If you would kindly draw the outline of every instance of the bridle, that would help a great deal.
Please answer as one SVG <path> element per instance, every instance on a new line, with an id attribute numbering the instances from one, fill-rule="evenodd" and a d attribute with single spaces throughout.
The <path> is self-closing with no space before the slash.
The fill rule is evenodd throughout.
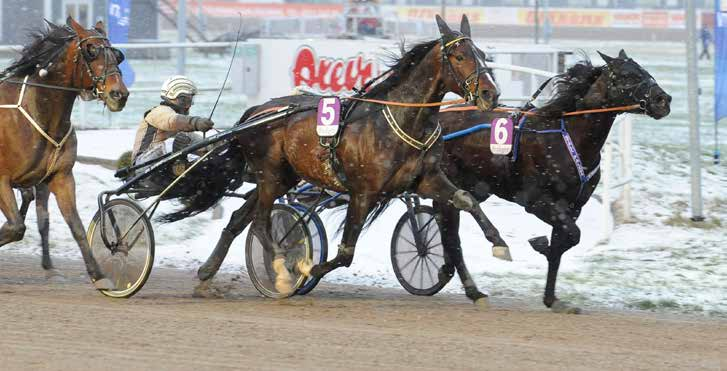
<path id="1" fill-rule="evenodd" d="M 0 84 L 7 82 L 7 83 L 37 87 L 55 90 L 69 91 L 79 93 L 90 90 L 92 95 L 96 98 L 100 98 L 104 93 L 106 80 L 109 76 L 116 75 L 122 76 L 118 66 L 125 58 L 123 54 L 119 49 L 105 45 L 95 46 L 100 48 L 105 57 L 104 70 L 102 76 L 96 76 L 91 67 L 91 62 L 98 58 L 100 54 L 95 55 L 91 55 L 88 51 L 83 49 L 82 45 L 87 41 L 93 39 L 99 39 L 109 41 L 106 37 L 94 35 L 81 39 L 77 34 L 66 39 L 79 38 L 76 54 L 73 61 L 75 65 L 71 82 L 75 82 L 77 78 L 76 72 L 79 66 L 78 59 L 81 54 L 86 72 L 91 79 L 93 84 L 91 89 L 69 87 L 35 82 L 28 82 L 26 79 L 22 81 L 10 80 L 11 75 L 0 79 Z M 117 63 L 109 73 L 109 56 L 115 57 Z M 55 60 L 63 49 L 59 49 L 50 59 Z M 101 89 L 97 86 L 101 83 Z M 79 85 L 82 85 L 82 79 Z"/>
<path id="2" fill-rule="evenodd" d="M 651 98 L 652 89 L 658 85 L 653 77 L 647 72 L 648 78 L 644 79 L 637 83 L 632 84 L 615 86 L 608 91 L 615 90 L 621 95 L 628 91 L 628 96 L 638 101 L 639 109 L 645 113 L 648 113 L 648 104 L 647 99 Z M 615 73 L 607 63 L 604 67 L 606 68 L 606 72 L 611 80 L 614 80 Z M 646 90 L 643 95 L 639 93 L 643 90 L 644 86 L 646 86 Z"/>
<path id="3" fill-rule="evenodd" d="M 449 51 L 452 46 L 458 46 L 460 41 L 469 40 L 471 41 L 471 38 L 466 36 L 461 36 L 445 43 L 443 35 L 441 43 L 441 51 L 443 63 L 447 65 L 450 73 L 453 77 L 458 85 L 463 91 L 467 102 L 476 102 L 476 98 L 480 98 L 479 82 L 479 78 L 482 73 L 487 73 L 486 61 L 480 62 L 479 55 L 471 43 L 469 46 L 475 60 L 475 70 L 462 80 L 460 78 L 456 72 L 449 58 L 450 54 Z M 470 89 L 473 85 L 475 89 Z M 481 66 L 482 62 L 486 65 Z"/>
<path id="4" fill-rule="evenodd" d="M 124 59 L 124 55 L 120 50 L 104 43 L 104 44 L 94 46 L 101 50 L 94 55 L 83 47 L 84 43 L 93 39 L 97 39 L 109 42 L 108 38 L 103 36 L 95 35 L 81 39 L 78 35 L 79 40 L 77 44 L 77 52 L 74 58 L 74 64 L 78 65 L 78 57 L 81 55 L 86 72 L 91 79 L 93 85 L 91 89 L 93 96 L 98 98 L 102 97 L 107 78 L 114 75 L 122 76 L 118 66 Z M 102 52 L 105 56 L 104 61 L 104 68 L 101 75 L 96 76 L 91 67 L 91 63 L 101 55 Z M 116 64 L 111 70 L 109 61 L 112 56 L 116 59 Z M 74 68 L 74 80 L 75 78 L 75 72 L 77 68 Z M 80 89 L 83 90 L 90 90 L 88 89 Z M 101 87 L 99 90 L 99 83 Z"/>

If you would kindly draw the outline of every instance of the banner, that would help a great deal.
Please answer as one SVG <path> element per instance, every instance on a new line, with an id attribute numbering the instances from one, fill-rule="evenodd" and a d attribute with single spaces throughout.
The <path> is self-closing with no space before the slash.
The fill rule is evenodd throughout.
<path id="1" fill-rule="evenodd" d="M 109 0 L 108 7 L 108 33 L 109 41 L 113 44 L 128 43 L 128 33 L 130 17 L 130 5 L 131 0 Z M 127 87 L 131 87 L 135 80 L 135 74 L 129 63 L 128 58 L 118 66 L 122 74 L 124 83 Z"/>
<path id="2" fill-rule="evenodd" d="M 714 74 L 715 76 L 714 101 L 715 123 L 721 119 L 727 117 L 727 0 L 715 0 L 714 45 Z"/>

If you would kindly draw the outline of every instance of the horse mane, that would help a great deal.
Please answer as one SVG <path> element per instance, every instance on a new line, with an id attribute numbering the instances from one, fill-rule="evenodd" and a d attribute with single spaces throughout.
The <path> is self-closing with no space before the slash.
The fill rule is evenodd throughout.
<path id="1" fill-rule="evenodd" d="M 572 66 L 564 73 L 556 76 L 553 81 L 554 89 L 554 93 L 552 97 L 540 107 L 537 110 L 540 115 L 547 117 L 560 117 L 565 112 L 576 111 L 579 107 L 581 101 L 587 93 L 591 86 L 598 78 L 601 74 L 603 68 L 593 66 L 590 60 L 586 58 Z"/>
<path id="2" fill-rule="evenodd" d="M 34 73 L 38 65 L 45 66 L 54 60 L 66 50 L 68 41 L 77 35 L 70 27 L 64 25 L 60 26 L 46 20 L 46 27 L 42 29 L 29 31 L 29 35 L 30 41 L 24 45 L 20 52 L 20 56 L 7 68 L 3 71 L 0 75 L 22 77 Z"/>
<path id="3" fill-rule="evenodd" d="M 379 96 L 388 92 L 402 81 L 431 50 L 432 48 L 440 42 L 440 38 L 435 40 L 427 41 L 416 44 L 410 49 L 398 57 L 391 55 L 390 60 L 387 64 L 389 76 L 382 81 L 372 86 L 368 92 L 363 96 L 370 97 Z M 403 50 L 403 41 L 400 48 Z"/>

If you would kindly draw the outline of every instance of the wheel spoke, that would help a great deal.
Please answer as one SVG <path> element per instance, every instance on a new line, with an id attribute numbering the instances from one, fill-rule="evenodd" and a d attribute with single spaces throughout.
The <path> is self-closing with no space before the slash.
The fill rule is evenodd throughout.
<path id="1" fill-rule="evenodd" d="M 416 249 L 417 245 L 414 242 L 409 240 L 406 238 L 400 233 L 399 235 L 399 239 L 403 240 L 411 246 L 415 247 Z"/>
<path id="2" fill-rule="evenodd" d="M 400 266 L 399 270 L 403 273 L 403 270 L 408 266 L 415 260 L 418 258 L 418 255 L 415 255 L 413 258 L 408 261 L 404 265 Z"/>
<path id="3" fill-rule="evenodd" d="M 433 286 L 438 282 L 432 274 L 432 272 L 428 263 L 426 263 L 427 270 L 428 274 Z M 425 255 L 425 262 L 427 262 L 432 261 L 433 264 L 436 269 L 436 265 L 429 257 Z"/>
<path id="4" fill-rule="evenodd" d="M 412 282 L 418 266 L 421 261 L 420 257 L 417 256 L 417 262 L 414 266 L 412 270 L 412 272 L 409 279 L 409 282 Z"/>
<path id="5" fill-rule="evenodd" d="M 416 250 L 409 250 L 405 251 L 397 251 L 397 255 L 403 254 L 414 253 L 418 253 L 418 251 Z"/>
<path id="6" fill-rule="evenodd" d="M 423 259 L 421 259 L 422 263 L 422 267 L 420 270 L 420 284 L 419 288 L 422 289 L 424 288 L 423 277 L 424 279 L 424 270 L 423 268 L 426 263 L 427 262 Z"/>
<path id="7" fill-rule="evenodd" d="M 436 247 L 442 246 L 442 243 L 437 243 L 439 244 L 432 245 L 431 247 L 427 248 L 427 251 L 429 251 Z"/>
<path id="8" fill-rule="evenodd" d="M 436 237 L 441 235 L 440 232 L 440 231 L 437 227 L 436 233 L 432 234 L 432 235 L 427 241 L 425 246 L 428 246 L 434 239 Z"/>
<path id="9" fill-rule="evenodd" d="M 435 218 L 432 216 L 419 230 L 420 233 L 426 230 L 427 233 L 431 228 L 431 224 L 432 222 Z M 428 215 L 430 214 L 425 214 Z"/>

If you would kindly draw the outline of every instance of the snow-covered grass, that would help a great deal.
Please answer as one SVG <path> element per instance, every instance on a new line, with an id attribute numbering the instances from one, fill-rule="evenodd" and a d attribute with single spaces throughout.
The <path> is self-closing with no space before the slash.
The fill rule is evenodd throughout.
<path id="1" fill-rule="evenodd" d="M 563 298 L 585 306 L 592 305 L 674 312 L 700 313 L 727 317 L 727 166 L 711 164 L 713 134 L 709 121 L 712 108 L 711 66 L 703 67 L 702 126 L 703 191 L 705 222 L 691 222 L 689 204 L 688 127 L 686 116 L 683 45 L 664 43 L 634 44 L 608 43 L 599 46 L 612 56 L 622 47 L 648 70 L 674 98 L 672 116 L 658 121 L 635 115 L 634 134 L 633 220 L 616 226 L 608 241 L 602 241 L 603 216 L 598 201 L 592 199 L 586 206 L 578 222 L 583 232 L 581 243 L 565 255 L 558 283 L 558 293 Z M 516 205 L 494 198 L 484 204 L 485 210 L 511 246 L 514 262 L 508 263 L 490 257 L 490 246 L 470 216 L 463 216 L 461 235 L 466 261 L 480 288 L 492 295 L 523 298 L 540 302 L 546 274 L 546 260 L 528 246 L 527 238 L 550 234 L 549 227 Z M 156 223 L 157 266 L 196 269 L 211 251 L 231 212 L 241 205 L 240 199 L 224 200 L 224 219 L 212 220 L 209 212 L 189 220 L 167 225 Z M 390 238 L 396 222 L 405 209 L 398 201 L 360 238 L 353 265 L 348 269 L 340 269 L 326 277 L 327 281 L 391 287 L 399 287 L 392 270 L 389 255 Z M 86 225 L 97 209 L 95 196 L 101 191 L 118 185 L 111 172 L 98 167 L 79 164 L 76 168 L 79 210 Z M 134 130 L 79 131 L 80 154 L 114 159 L 132 145 Z M 51 250 L 53 255 L 80 258 L 79 252 L 55 205 L 51 202 Z M 234 244 L 223 270 L 229 272 L 244 270 L 244 232 Z M 25 241 L 2 247 L 21 253 L 40 254 L 39 237 L 35 228 L 29 227 Z M 329 251 L 332 256 L 341 237 L 333 232 L 343 216 L 341 212 L 327 212 L 322 216 L 329 230 Z M 137 116 L 154 100 L 131 105 L 129 112 Z M 232 106 L 225 115 L 233 117 L 244 108 L 235 101 L 221 107 Z M 445 291 L 462 292 L 459 280 L 454 278 Z M 35 214 L 32 209 L 27 218 L 30 227 L 35 221 Z M 162 212 L 175 206 L 165 203 Z M 565 43 L 566 45 L 584 47 L 581 43 Z M 586 51 L 593 55 L 595 47 Z M 727 145 L 721 151 L 727 154 Z"/>

